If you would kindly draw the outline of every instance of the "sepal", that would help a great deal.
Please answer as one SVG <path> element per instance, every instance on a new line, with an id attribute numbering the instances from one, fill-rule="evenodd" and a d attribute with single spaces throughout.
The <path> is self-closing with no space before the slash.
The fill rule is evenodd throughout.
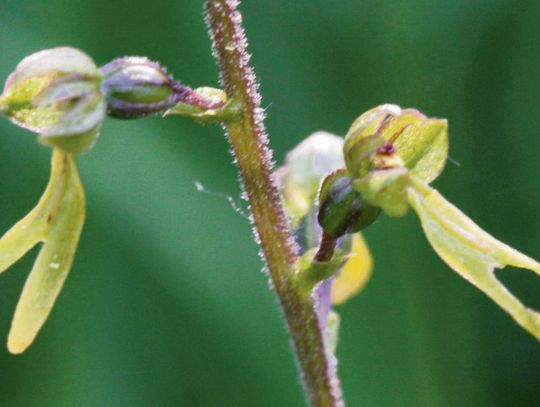
<path id="1" fill-rule="evenodd" d="M 352 181 L 352 186 L 363 198 L 366 202 L 373 206 L 381 208 L 383 212 L 390 216 L 397 217 L 404 216 L 407 212 L 409 208 L 407 197 L 407 190 L 410 178 L 409 174 L 409 170 L 403 167 L 397 167 L 388 169 L 376 170 L 361 178 Z"/>

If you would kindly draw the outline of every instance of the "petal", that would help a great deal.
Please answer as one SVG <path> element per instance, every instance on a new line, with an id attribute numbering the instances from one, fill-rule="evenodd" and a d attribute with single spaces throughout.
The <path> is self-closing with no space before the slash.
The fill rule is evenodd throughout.
<path id="1" fill-rule="evenodd" d="M 4 234 L 0 240 L 0 273 L 6 270 L 23 256 L 44 238 L 44 229 L 42 224 L 39 220 L 40 209 L 39 205 L 17 223 L 8 231 Z"/>
<path id="2" fill-rule="evenodd" d="M 57 170 L 64 181 L 59 183 L 55 192 L 62 195 L 58 201 L 53 193 L 50 200 L 56 204 L 48 206 L 48 213 L 46 219 L 48 226 L 46 233 L 45 242 L 37 258 L 33 268 L 26 282 L 16 309 L 8 339 L 8 347 L 9 351 L 16 354 L 21 353 L 30 345 L 48 316 L 58 296 L 70 269 L 83 225 L 85 210 L 84 194 L 75 163 L 72 156 L 57 149 L 53 157 L 53 176 Z"/>

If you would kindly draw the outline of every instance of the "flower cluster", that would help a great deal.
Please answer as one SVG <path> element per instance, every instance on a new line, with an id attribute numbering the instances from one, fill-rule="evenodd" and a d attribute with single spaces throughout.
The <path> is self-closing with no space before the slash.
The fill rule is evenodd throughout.
<path id="1" fill-rule="evenodd" d="M 427 117 L 415 109 L 403 109 L 395 105 L 382 105 L 364 113 L 353 123 L 344 140 L 339 137 L 320 132 L 309 137 L 289 153 L 286 164 L 280 171 L 283 196 L 303 251 L 295 271 L 300 289 L 315 297 L 321 327 L 331 347 L 335 346 L 337 316 L 330 309 L 331 302 L 341 303 L 363 288 L 370 273 L 371 259 L 366 246 L 358 232 L 372 224 L 381 213 L 394 217 L 403 216 L 412 208 L 417 214 L 430 244 L 441 258 L 453 269 L 476 286 L 513 317 L 517 323 L 540 340 L 540 313 L 526 307 L 496 278 L 494 270 L 509 265 L 527 269 L 540 274 L 540 264 L 489 235 L 430 186 L 444 168 L 448 154 L 447 120 Z"/>
<path id="2" fill-rule="evenodd" d="M 330 350 L 335 346 L 338 316 L 331 309 L 331 304 L 342 303 L 364 287 L 371 273 L 372 260 L 366 245 L 359 232 L 372 224 L 382 213 L 393 217 L 403 216 L 412 208 L 419 217 L 424 231 L 432 247 L 449 266 L 488 295 L 524 328 L 540 340 L 540 314 L 524 306 L 495 276 L 494 269 L 510 265 L 528 269 L 540 274 L 540 264 L 490 236 L 430 186 L 444 168 L 448 154 L 447 120 L 430 118 L 413 109 L 403 109 L 395 105 L 382 105 L 363 114 L 352 124 L 345 138 L 318 131 L 289 152 L 285 165 L 278 172 L 283 198 L 302 253 L 293 271 L 293 279 L 300 293 L 314 297 L 320 324 Z M 25 285 L 14 315 L 8 341 L 9 351 L 20 354 L 30 345 L 46 320 L 70 270 L 84 222 L 85 212 L 85 197 L 76 164 L 76 155 L 90 150 L 96 142 L 106 115 L 118 118 L 137 118 L 160 112 L 169 115 L 183 115 L 205 123 L 225 123 L 238 117 L 243 105 L 233 98 L 229 100 L 223 91 L 205 87 L 194 90 L 176 81 L 158 64 L 141 57 L 121 57 L 100 68 L 84 52 L 71 48 L 56 48 L 39 52 L 24 59 L 9 77 L 0 98 L 0 113 L 17 125 L 38 134 L 41 143 L 53 148 L 51 177 L 47 187 L 37 206 L 0 238 L 0 272 L 4 271 L 40 242 L 42 247 Z"/>
<path id="3" fill-rule="evenodd" d="M 85 212 L 85 198 L 74 155 L 89 151 L 97 141 L 102 123 L 107 115 L 119 118 L 138 118 L 175 108 L 185 115 L 204 120 L 208 117 L 212 120 L 219 116 L 226 100 L 222 91 L 208 88 L 194 90 L 172 79 L 160 65 L 141 57 L 123 57 L 99 69 L 89 56 L 74 48 L 63 47 L 38 52 L 23 59 L 9 77 L 0 98 L 0 113 L 17 125 L 38 134 L 40 143 L 53 147 L 51 176 L 49 183 L 37 206 L 0 238 L 0 272 L 4 271 L 36 245 L 42 243 L 41 249 L 25 285 L 15 312 L 8 341 L 8 348 L 13 353 L 21 353 L 30 345 L 48 316 L 70 270 L 84 222 Z"/>

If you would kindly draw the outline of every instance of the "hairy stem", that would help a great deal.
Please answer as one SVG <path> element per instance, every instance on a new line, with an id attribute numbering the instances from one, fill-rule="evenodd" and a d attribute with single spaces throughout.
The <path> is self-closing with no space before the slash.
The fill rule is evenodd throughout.
<path id="1" fill-rule="evenodd" d="M 335 373 L 335 363 L 333 357 L 327 354 L 312 298 L 301 295 L 292 278 L 292 269 L 298 257 L 298 251 L 280 199 L 274 179 L 271 157 L 263 122 L 264 113 L 260 106 L 260 96 L 257 91 L 256 78 L 250 65 L 245 35 L 241 25 L 241 15 L 237 10 L 238 0 L 205 0 L 207 20 L 214 46 L 214 54 L 220 67 L 222 83 L 229 98 L 237 101 L 243 109 L 239 117 L 227 122 L 225 127 L 240 174 L 243 187 L 247 195 L 256 231 L 256 239 L 260 244 L 270 275 L 292 337 L 295 350 L 308 399 L 312 407 L 338 407 L 343 405 L 339 383 Z"/>

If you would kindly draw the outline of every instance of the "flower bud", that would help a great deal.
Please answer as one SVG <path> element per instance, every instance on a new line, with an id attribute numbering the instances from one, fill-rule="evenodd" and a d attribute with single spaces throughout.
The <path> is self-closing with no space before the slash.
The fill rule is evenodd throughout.
<path id="1" fill-rule="evenodd" d="M 107 100 L 107 108 L 109 116 L 120 118 L 130 118 L 146 116 L 160 111 L 175 104 L 174 94 L 175 82 L 160 65 L 143 57 L 123 57 L 115 60 L 99 69 L 104 79 L 103 87 Z"/>
<path id="2" fill-rule="evenodd" d="M 342 150 L 343 146 L 343 138 L 323 131 L 318 131 L 305 139 L 287 154 L 284 166 L 278 170 L 279 180 L 282 187 L 287 208 L 291 215 L 296 218 L 301 218 L 306 215 L 316 196 L 322 179 L 331 172 L 344 167 L 344 163 Z"/>
<path id="3" fill-rule="evenodd" d="M 101 90 L 101 78 L 93 61 L 85 54 L 74 48 L 63 47 L 41 51 L 24 58 L 7 80 L 4 90 L 0 98 L 0 112 L 8 116 L 10 120 L 21 127 L 40 134 L 40 139 L 42 143 L 58 147 L 73 153 L 81 153 L 91 148 L 97 139 L 100 125 L 105 116 L 105 105 Z"/>
<path id="4" fill-rule="evenodd" d="M 361 115 L 352 125 L 345 139 L 344 148 L 344 154 L 347 167 L 356 178 L 365 176 L 372 170 L 381 168 L 381 163 L 377 163 L 378 150 L 384 145 L 391 146 L 404 165 L 414 175 L 428 183 L 434 180 L 441 172 L 445 165 L 448 153 L 447 121 L 443 119 L 436 119 L 427 117 L 415 109 L 402 109 L 398 106 L 386 104 L 376 107 Z M 384 159 L 388 162 L 388 153 Z M 398 167 L 395 163 L 391 167 Z"/>
<path id="5" fill-rule="evenodd" d="M 339 238 L 346 233 L 355 233 L 369 226 L 379 215 L 380 209 L 365 202 L 359 192 L 353 188 L 351 184 L 352 180 L 347 170 L 338 170 L 326 177 L 321 186 L 319 196 L 319 206 L 318 219 L 319 223 L 325 232 L 335 238 Z"/>
<path id="6" fill-rule="evenodd" d="M 215 97 L 215 93 L 209 96 L 205 90 L 198 92 L 176 81 L 157 63 L 151 61 L 144 57 L 124 57 L 115 60 L 99 69 L 104 79 L 103 88 L 107 101 L 107 112 L 110 116 L 118 118 L 139 118 L 167 110 L 178 104 L 194 108 L 207 109 L 222 107 L 224 103 L 222 99 Z"/>

